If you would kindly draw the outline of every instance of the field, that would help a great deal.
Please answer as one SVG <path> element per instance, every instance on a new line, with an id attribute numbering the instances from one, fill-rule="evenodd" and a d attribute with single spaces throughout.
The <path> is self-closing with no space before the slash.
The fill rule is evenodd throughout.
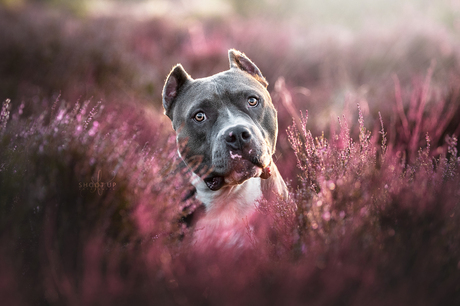
<path id="1" fill-rule="evenodd" d="M 460 105 L 460 5 L 455 1 L 374 1 L 372 6 L 363 0 L 348 4 L 343 0 L 315 1 L 172 1 L 1 1 L 0 13 L 0 298 L 5 305 L 176 305 L 460 305 L 460 297 Z M 268 81 L 271 94 L 279 116 L 279 137 L 275 161 L 289 186 L 290 200 L 262 201 L 258 207 L 268 229 L 261 234 L 248 231 L 254 247 L 243 251 L 210 247 L 201 251 L 190 245 L 191 230 L 180 221 L 199 204 L 192 199 L 184 201 L 189 191 L 189 172 L 180 169 L 173 130 L 161 107 L 161 89 L 172 66 L 179 62 L 195 79 L 228 69 L 227 49 L 241 50 L 256 63 Z"/>

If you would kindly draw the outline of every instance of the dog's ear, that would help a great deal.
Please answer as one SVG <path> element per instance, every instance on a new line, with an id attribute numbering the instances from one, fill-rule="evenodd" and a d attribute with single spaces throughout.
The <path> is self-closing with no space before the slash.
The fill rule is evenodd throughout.
<path id="1" fill-rule="evenodd" d="M 193 80 L 192 79 L 180 64 L 176 64 L 173 68 L 168 76 L 163 89 L 162 96 L 162 100 L 165 113 L 172 121 L 172 115 L 171 111 L 174 100 L 176 99 L 179 93 L 181 88 L 187 83 Z"/>
<path id="2" fill-rule="evenodd" d="M 266 87 L 268 86 L 268 83 L 262 74 L 257 66 L 247 57 L 239 51 L 231 48 L 228 52 L 230 65 L 230 68 L 234 68 L 242 70 L 248 73 L 258 80 L 260 83 Z"/>

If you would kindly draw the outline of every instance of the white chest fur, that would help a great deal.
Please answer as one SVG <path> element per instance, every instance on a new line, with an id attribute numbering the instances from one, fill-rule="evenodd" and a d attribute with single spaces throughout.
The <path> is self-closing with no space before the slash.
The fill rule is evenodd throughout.
<path id="1" fill-rule="evenodd" d="M 245 235 L 246 226 L 256 210 L 257 200 L 261 199 L 262 195 L 260 178 L 252 178 L 240 185 L 226 186 L 216 191 L 211 191 L 200 177 L 194 175 L 192 182 L 197 191 L 196 198 L 206 206 L 206 213 L 204 217 L 198 221 L 196 226 L 197 230 L 196 240 L 202 242 L 205 240 L 213 239 L 228 245 L 234 245 L 243 243 L 242 239 Z"/>

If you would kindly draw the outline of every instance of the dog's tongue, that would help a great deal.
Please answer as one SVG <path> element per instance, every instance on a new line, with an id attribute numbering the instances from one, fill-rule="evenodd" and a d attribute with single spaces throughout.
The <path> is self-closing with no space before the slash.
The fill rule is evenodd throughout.
<path id="1" fill-rule="evenodd" d="M 271 175 L 271 171 L 269 166 L 266 167 L 262 169 L 262 175 L 261 173 L 260 178 L 264 179 L 268 179 Z"/>
<path id="2" fill-rule="evenodd" d="M 208 178 L 204 180 L 209 189 L 216 191 L 220 189 L 223 186 L 224 182 L 224 178 L 220 176 L 216 176 L 214 177 Z"/>

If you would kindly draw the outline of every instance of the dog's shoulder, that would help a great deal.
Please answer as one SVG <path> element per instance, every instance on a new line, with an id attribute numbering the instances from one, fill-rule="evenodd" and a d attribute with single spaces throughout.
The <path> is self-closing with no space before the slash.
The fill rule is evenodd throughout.
<path id="1" fill-rule="evenodd" d="M 178 204 L 178 214 L 179 212 L 178 220 L 180 224 L 184 224 L 186 228 L 190 228 L 203 216 L 205 211 L 205 207 L 203 203 L 196 199 L 197 191 L 195 187 L 191 182 L 190 176 L 191 178 L 193 176 L 193 172 L 189 168 L 185 162 L 181 159 L 179 155 L 176 155 L 173 164 L 175 165 L 171 167 L 168 176 L 179 177 L 182 179 L 181 188 L 182 195 Z"/>
<path id="2" fill-rule="evenodd" d="M 205 215 L 206 209 L 204 204 L 199 201 L 195 199 L 196 191 L 195 189 L 191 189 L 189 193 L 186 198 L 184 198 L 185 205 L 182 210 L 182 215 L 180 219 L 180 223 L 184 224 L 186 228 L 193 227 L 197 222 L 200 219 Z"/>

